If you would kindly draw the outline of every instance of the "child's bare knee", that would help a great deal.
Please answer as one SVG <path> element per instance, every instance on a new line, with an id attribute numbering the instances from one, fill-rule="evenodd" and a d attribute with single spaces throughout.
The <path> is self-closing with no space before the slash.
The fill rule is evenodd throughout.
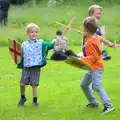
<path id="1" fill-rule="evenodd" d="M 25 86 L 25 84 L 21 83 L 20 82 L 20 86 Z"/>
<path id="2" fill-rule="evenodd" d="M 38 86 L 36 85 L 32 85 L 31 84 L 32 88 L 36 88 Z"/>

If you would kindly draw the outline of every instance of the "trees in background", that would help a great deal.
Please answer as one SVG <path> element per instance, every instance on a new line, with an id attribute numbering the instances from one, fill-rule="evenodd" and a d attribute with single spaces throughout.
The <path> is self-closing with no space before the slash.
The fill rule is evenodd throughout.
<path id="1" fill-rule="evenodd" d="M 37 3 L 41 1 L 42 0 L 10 0 L 12 4 L 25 4 L 23 3 L 33 1 Z"/>
<path id="2" fill-rule="evenodd" d="M 10 0 L 12 4 L 23 4 L 25 1 L 26 0 Z"/>
<path id="3" fill-rule="evenodd" d="M 71 2 L 69 1 L 73 2 L 71 1 L 76 2 L 81 2 L 81 0 L 10 0 L 12 4 L 22 4 L 26 2 L 32 2 L 32 1 L 36 3 L 38 3 L 42 1 L 45 1 L 47 3 L 52 3 L 50 2 L 54 3 L 58 3 Z M 103 1 L 101 2 L 114 3 L 120 3 L 120 0 L 88 0 L 89 1 L 98 2 Z M 88 1 L 86 0 L 84 0 L 86 1 Z"/>

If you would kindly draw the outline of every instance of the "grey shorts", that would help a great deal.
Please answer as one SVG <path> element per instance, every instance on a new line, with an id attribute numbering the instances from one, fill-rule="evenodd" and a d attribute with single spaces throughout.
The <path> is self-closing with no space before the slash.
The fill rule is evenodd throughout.
<path id="1" fill-rule="evenodd" d="M 27 85 L 39 85 L 40 75 L 40 71 L 41 71 L 39 67 L 33 67 L 29 68 L 23 68 L 22 73 L 22 74 L 21 78 L 20 83 Z"/>

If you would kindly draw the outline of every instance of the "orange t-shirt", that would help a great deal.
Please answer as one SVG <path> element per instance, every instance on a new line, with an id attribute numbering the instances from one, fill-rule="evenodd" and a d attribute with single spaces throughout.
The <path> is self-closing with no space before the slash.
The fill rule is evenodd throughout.
<path id="1" fill-rule="evenodd" d="M 99 36 L 96 36 L 92 37 L 86 37 L 86 43 L 87 41 L 86 46 L 86 56 L 80 59 L 82 60 L 91 66 L 91 70 L 94 71 L 99 70 L 103 70 L 104 68 L 103 60 L 102 55 L 102 50 L 100 42 L 100 40 Z"/>

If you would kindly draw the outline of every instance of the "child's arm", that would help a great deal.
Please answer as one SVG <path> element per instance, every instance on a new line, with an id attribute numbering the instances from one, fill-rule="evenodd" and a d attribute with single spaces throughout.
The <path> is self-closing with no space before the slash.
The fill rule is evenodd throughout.
<path id="1" fill-rule="evenodd" d="M 61 49 L 60 42 L 63 40 L 58 36 L 57 36 L 55 41 L 54 42 L 54 48 L 52 48 L 56 51 L 60 51 Z"/>
<path id="2" fill-rule="evenodd" d="M 66 46 L 65 51 L 69 50 L 68 49 L 68 38 L 64 36 L 63 38 L 65 41 L 66 42 Z"/>
<path id="3" fill-rule="evenodd" d="M 115 46 L 114 43 L 110 42 L 111 41 L 106 40 L 102 37 L 100 37 L 100 41 L 106 44 L 110 47 L 114 47 Z"/>
<path id="4" fill-rule="evenodd" d="M 70 28 L 72 24 L 76 19 L 76 17 L 73 17 L 68 25 L 68 27 L 64 30 L 62 35 L 60 36 L 63 37 L 65 33 L 69 30 L 69 26 Z"/>
<path id="5" fill-rule="evenodd" d="M 45 48 L 43 47 L 47 46 L 47 50 L 53 49 L 53 48 L 55 44 L 54 42 L 45 42 L 44 40 L 42 47 Z"/>
<path id="6" fill-rule="evenodd" d="M 102 37 L 100 37 L 100 41 L 108 45 L 108 46 L 116 48 L 116 47 L 120 47 L 120 44 L 113 43 L 107 40 L 106 40 Z"/>
<path id="7" fill-rule="evenodd" d="M 115 44 L 115 47 L 120 47 L 120 44 Z"/>
<path id="8" fill-rule="evenodd" d="M 68 50 L 68 46 L 67 39 L 66 37 L 63 37 L 63 39 L 60 37 L 58 35 L 55 41 L 54 50 L 59 51 L 65 50 L 66 52 Z M 64 46 L 60 46 L 62 45 L 62 42 L 67 42 L 65 44 L 67 45 L 63 47 Z"/>

